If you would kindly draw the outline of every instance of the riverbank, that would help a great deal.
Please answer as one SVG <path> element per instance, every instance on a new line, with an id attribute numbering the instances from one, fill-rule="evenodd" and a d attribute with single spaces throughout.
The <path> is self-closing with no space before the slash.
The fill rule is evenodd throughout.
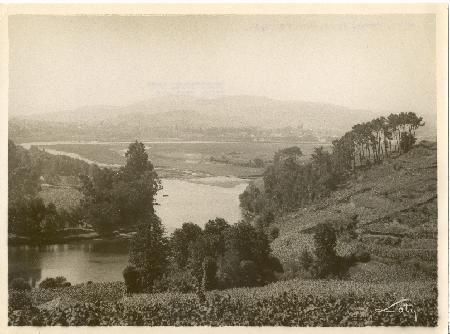
<path id="1" fill-rule="evenodd" d="M 160 177 L 182 178 L 191 177 L 213 176 L 232 176 L 242 178 L 246 178 L 262 174 L 266 165 L 270 163 L 276 151 L 292 146 L 299 146 L 302 150 L 305 160 L 309 159 L 310 155 L 316 146 L 329 146 L 329 143 L 295 142 L 250 142 L 216 141 L 149 141 L 145 143 L 149 157 Z M 115 169 L 125 164 L 126 160 L 124 154 L 128 144 L 124 142 L 61 142 L 45 142 L 21 143 L 21 147 L 28 148 L 34 145 L 53 154 L 60 154 L 83 160 L 89 163 L 95 163 L 103 167 L 109 167 Z"/>
<path id="2" fill-rule="evenodd" d="M 56 236 L 38 239 L 12 234 L 8 234 L 8 246 L 21 246 L 25 245 L 29 246 L 52 245 L 72 243 L 89 240 L 102 241 L 115 241 L 128 240 L 132 238 L 136 232 L 132 231 L 126 233 L 114 232 L 114 235 L 110 236 L 103 236 L 93 230 L 88 231 L 90 232 L 72 234 L 64 235 L 58 235 Z"/>

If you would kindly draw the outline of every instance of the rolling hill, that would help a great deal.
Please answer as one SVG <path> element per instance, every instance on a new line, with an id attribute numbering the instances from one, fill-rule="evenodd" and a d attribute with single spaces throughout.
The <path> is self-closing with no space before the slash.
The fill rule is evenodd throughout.
<path id="1" fill-rule="evenodd" d="M 184 125 L 195 127 L 207 126 L 216 127 L 248 127 L 277 128 L 302 124 L 305 128 L 318 129 L 327 129 L 331 131 L 341 131 L 347 128 L 349 124 L 373 118 L 374 113 L 367 110 L 355 110 L 336 105 L 298 101 L 280 101 L 264 97 L 252 96 L 229 96 L 211 99 L 204 99 L 187 96 L 165 96 L 151 99 L 122 107 L 110 106 L 87 106 L 75 110 L 35 115 L 23 116 L 21 118 L 44 121 L 54 123 L 79 123 L 92 125 L 99 124 L 112 126 L 120 124 L 131 127 L 141 124 L 154 127 Z"/>

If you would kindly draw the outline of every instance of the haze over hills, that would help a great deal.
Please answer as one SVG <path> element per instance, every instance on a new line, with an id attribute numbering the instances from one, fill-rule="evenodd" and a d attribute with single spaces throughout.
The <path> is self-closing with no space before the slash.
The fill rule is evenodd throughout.
<path id="1" fill-rule="evenodd" d="M 170 95 L 172 96 L 158 97 L 121 107 L 113 106 L 87 106 L 70 111 L 66 111 L 20 116 L 20 118 L 33 119 L 51 122 L 95 124 L 100 123 L 113 125 L 127 123 L 144 123 L 148 125 L 161 126 L 185 125 L 196 126 L 229 127 L 250 127 L 273 128 L 302 125 L 308 129 L 327 128 L 331 130 L 343 130 L 351 123 L 372 119 L 375 113 L 368 110 L 355 110 L 336 105 L 298 101 L 283 101 L 257 96 L 227 96 L 211 99 Z"/>
<path id="2" fill-rule="evenodd" d="M 289 137 L 296 136 L 298 140 L 310 141 L 314 138 L 329 141 L 331 137 L 340 136 L 351 128 L 352 124 L 368 121 L 381 115 L 387 116 L 389 112 L 350 109 L 346 107 L 330 104 L 300 101 L 282 101 L 265 97 L 244 95 L 213 98 L 199 98 L 191 96 L 168 95 L 163 97 L 157 97 L 125 106 L 109 106 L 101 105 L 87 106 L 68 111 L 34 114 L 10 117 L 10 135 L 17 140 L 88 140 L 108 140 L 142 138 L 173 138 L 196 139 L 218 137 L 233 139 L 241 129 L 261 129 L 239 134 L 240 138 Z M 435 116 L 423 116 L 428 128 L 421 132 L 435 135 Z M 297 130 L 286 131 L 286 126 Z M 223 130 L 214 132 L 215 127 Z M 230 132 L 222 129 L 235 129 Z"/>

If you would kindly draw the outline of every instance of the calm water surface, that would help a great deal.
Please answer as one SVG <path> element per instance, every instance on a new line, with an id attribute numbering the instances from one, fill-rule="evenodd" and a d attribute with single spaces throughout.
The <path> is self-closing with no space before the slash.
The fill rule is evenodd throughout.
<path id="1" fill-rule="evenodd" d="M 124 241 L 96 241 L 92 240 L 67 244 L 39 246 L 19 246 L 9 247 L 9 277 L 21 277 L 27 280 L 34 286 L 47 277 L 64 276 L 73 284 L 90 281 L 113 281 L 122 280 L 122 272 L 128 261 L 128 243 Z M 173 179 L 162 179 L 163 190 L 158 193 L 156 211 L 165 226 L 168 233 L 170 233 L 184 222 L 190 221 L 203 226 L 210 219 L 222 217 L 231 223 L 237 222 L 241 217 L 238 195 L 246 188 L 247 180 L 230 177 L 212 177 L 187 180 Z"/>

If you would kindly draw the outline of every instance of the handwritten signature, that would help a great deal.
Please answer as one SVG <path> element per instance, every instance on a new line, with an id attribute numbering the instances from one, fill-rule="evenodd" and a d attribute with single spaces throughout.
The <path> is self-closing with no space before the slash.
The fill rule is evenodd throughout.
<path id="1" fill-rule="evenodd" d="M 414 313 L 415 318 L 415 322 L 417 322 L 417 314 L 415 310 L 414 309 L 414 305 L 412 304 L 410 299 L 406 299 L 404 298 L 400 300 L 383 309 L 376 309 L 375 311 L 379 313 L 381 312 L 394 313 L 392 312 L 405 313 Z"/>

